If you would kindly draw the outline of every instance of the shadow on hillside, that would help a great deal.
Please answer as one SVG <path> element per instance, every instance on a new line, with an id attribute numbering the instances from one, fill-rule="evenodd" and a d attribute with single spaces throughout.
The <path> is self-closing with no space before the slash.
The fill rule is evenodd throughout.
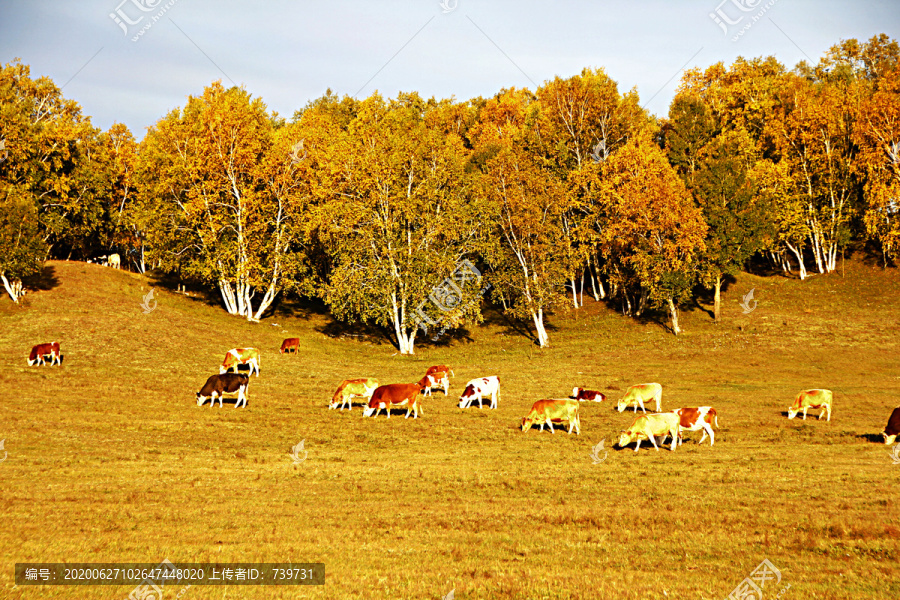
<path id="1" fill-rule="evenodd" d="M 539 341 L 530 321 L 513 317 L 504 312 L 500 307 L 492 305 L 487 305 L 482 313 L 485 325 L 490 325 L 502 328 L 502 335 L 523 337 L 529 340 L 535 345 L 539 345 Z M 544 324 L 547 331 L 548 335 L 558 330 L 558 328 L 551 324 L 545 316 Z"/>
<path id="2" fill-rule="evenodd" d="M 51 265 L 45 265 L 39 274 L 32 275 L 23 279 L 24 288 L 30 291 L 47 291 L 59 286 L 60 283 L 56 273 L 55 267 Z"/>

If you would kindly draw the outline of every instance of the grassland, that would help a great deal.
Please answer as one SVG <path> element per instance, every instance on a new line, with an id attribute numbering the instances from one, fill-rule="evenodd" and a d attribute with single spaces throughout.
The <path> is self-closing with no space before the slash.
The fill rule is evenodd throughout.
<path id="1" fill-rule="evenodd" d="M 656 321 L 638 322 L 586 297 L 584 309 L 552 317 L 551 348 L 541 351 L 498 315 L 447 344 L 419 346 L 415 357 L 402 357 L 385 341 L 337 326 L 320 310 L 287 306 L 262 324 L 249 324 L 198 298 L 166 292 L 153 279 L 82 263 L 50 262 L 42 280 L 44 289 L 28 295 L 22 308 L 0 300 L 0 435 L 8 455 L 0 465 L 0 598 L 127 598 L 130 587 L 14 587 L 15 562 L 325 562 L 326 584 L 320 587 L 191 587 L 180 597 L 186 600 L 249 598 L 441 598 L 454 589 L 456 599 L 723 599 L 766 557 L 782 571 L 782 583 L 766 587 L 764 596 L 791 599 L 897 599 L 900 595 L 900 472 L 878 437 L 900 391 L 900 273 L 848 260 L 845 274 L 798 280 L 742 274 L 725 293 L 722 325 L 713 325 L 704 304 L 682 314 L 685 333 L 675 338 Z M 610 448 L 634 415 L 616 413 L 612 402 L 582 405 L 582 436 L 519 431 L 517 425 L 535 399 L 566 396 L 574 385 L 605 391 L 614 402 L 630 383 L 662 382 L 664 409 L 711 404 L 720 411 L 716 445 L 696 446 L 697 432 L 677 452 Z M 437 391 L 418 420 L 362 418 L 360 410 L 329 411 L 326 404 L 337 383 L 346 377 L 373 376 L 384 382 L 413 382 L 432 364 L 451 364 L 455 371 L 449 399 Z M 263 350 L 261 376 L 252 380 L 247 409 L 197 407 L 193 396 L 229 348 L 250 344 Z M 785 409 L 800 389 L 827 387 L 835 392 L 833 421 L 787 420 Z M 502 378 L 499 409 L 460 411 L 454 402 L 468 378 L 492 374 Z M 63 367 L 27 367 L 25 358 L 32 343 L 60 340 L 64 356 Z M 277 354 L 284 337 L 300 337 L 299 356 Z M 746 316 L 737 303 L 753 287 L 760 305 Z M 145 315 L 138 304 L 154 285 L 159 308 Z M 295 465 L 288 452 L 303 439 L 308 459 Z M 605 439 L 607 459 L 594 465 L 590 448 Z"/>

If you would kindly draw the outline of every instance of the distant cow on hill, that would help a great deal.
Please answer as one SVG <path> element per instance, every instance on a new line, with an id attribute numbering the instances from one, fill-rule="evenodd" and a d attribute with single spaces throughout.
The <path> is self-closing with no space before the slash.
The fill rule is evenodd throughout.
<path id="1" fill-rule="evenodd" d="M 51 367 L 55 362 L 61 367 L 60 346 L 58 342 L 54 342 L 35 345 L 31 350 L 28 360 L 28 365 L 32 366 L 36 364 L 40 365 L 44 365 L 44 358 L 49 356 Z"/>
<path id="2" fill-rule="evenodd" d="M 832 391 L 824 389 L 812 389 L 800 392 L 794 402 L 792 406 L 788 407 L 788 418 L 793 419 L 801 410 L 805 421 L 808 409 L 821 409 L 818 419 L 827 414 L 827 421 L 830 421 L 833 396 Z"/>
<path id="3" fill-rule="evenodd" d="M 211 402 L 210 407 L 214 406 L 217 397 L 220 404 L 220 409 L 223 405 L 223 398 L 226 393 L 232 394 L 237 392 L 237 401 L 234 407 L 246 406 L 247 390 L 249 383 L 249 375 L 233 373 L 211 375 L 197 394 L 197 403 L 199 407 L 205 402 L 207 398 L 211 398 Z"/>
<path id="4" fill-rule="evenodd" d="M 288 338 L 283 341 L 279 352 L 283 354 L 293 348 L 294 352 L 297 353 L 299 352 L 299 345 L 300 341 L 299 338 Z"/>
<path id="5" fill-rule="evenodd" d="M 578 387 L 574 387 L 571 397 L 579 401 L 587 401 L 602 402 L 606 399 L 605 395 L 598 391 L 588 390 Z"/>
<path id="6" fill-rule="evenodd" d="M 549 426 L 551 433 L 555 433 L 552 423 L 568 424 L 568 431 L 570 435 L 573 431 L 580 436 L 580 420 L 578 415 L 579 401 L 567 399 L 547 399 L 536 401 L 533 405 L 531 411 L 522 421 L 521 427 L 523 432 L 527 432 L 533 425 L 539 424 L 542 432 L 545 424 Z"/>
<path id="7" fill-rule="evenodd" d="M 406 419 L 413 413 L 415 419 L 421 410 L 418 401 L 422 390 L 418 382 L 409 384 L 390 384 L 381 386 L 375 389 L 369 402 L 363 413 L 363 417 L 377 417 L 380 410 L 385 409 L 387 413 L 389 419 L 391 408 L 407 408 Z"/>
<path id="8" fill-rule="evenodd" d="M 618 402 L 617 407 L 618 412 L 623 412 L 626 407 L 630 405 L 634 407 L 636 413 L 638 406 L 645 414 L 644 401 L 651 400 L 655 401 L 657 413 L 661 411 L 661 403 L 662 387 L 659 383 L 636 384 L 627 389 L 624 397 Z"/>
<path id="9" fill-rule="evenodd" d="M 255 369 L 258 378 L 260 367 L 260 358 L 259 351 L 254 348 L 235 348 L 228 351 L 220 368 L 220 374 L 227 373 L 232 367 L 236 373 L 240 364 L 248 364 L 250 367 L 250 376 Z"/>
<path id="10" fill-rule="evenodd" d="M 329 405 L 330 409 L 343 408 L 345 404 L 352 411 L 352 402 L 353 398 L 363 398 L 367 403 L 379 385 L 378 380 L 373 378 L 357 378 L 359 379 L 346 380 L 341 383 L 334 394 L 332 400 Z"/>

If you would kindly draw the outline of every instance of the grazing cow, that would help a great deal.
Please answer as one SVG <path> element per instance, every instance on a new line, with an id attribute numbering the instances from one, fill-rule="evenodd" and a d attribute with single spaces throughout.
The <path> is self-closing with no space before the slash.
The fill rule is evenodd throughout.
<path id="1" fill-rule="evenodd" d="M 578 415 L 579 401 L 567 399 L 547 399 L 536 401 L 533 405 L 531 411 L 522 421 L 522 431 L 526 432 L 535 424 L 539 424 L 542 432 L 545 422 L 554 434 L 553 423 L 568 423 L 568 433 L 571 434 L 573 430 L 580 435 L 580 420 Z"/>
<path id="2" fill-rule="evenodd" d="M 288 338 L 283 341 L 280 349 L 280 353 L 283 354 L 292 348 L 293 348 L 295 353 L 299 353 L 299 345 L 300 341 L 299 338 Z"/>
<path id="3" fill-rule="evenodd" d="M 444 371 L 437 371 L 426 374 L 419 383 L 422 387 L 425 396 L 431 396 L 433 387 L 441 389 L 445 392 L 445 396 L 448 395 L 449 389 L 449 379 L 448 372 Z"/>
<path id="4" fill-rule="evenodd" d="M 491 409 L 496 409 L 499 396 L 499 376 L 489 376 L 482 378 L 474 379 L 468 382 L 460 399 L 459 404 L 459 408 L 467 408 L 477 399 L 479 403 L 479 408 L 482 408 L 482 400 L 486 397 L 490 396 L 491 400 Z"/>
<path id="5" fill-rule="evenodd" d="M 633 405 L 636 413 L 638 406 L 645 414 L 644 401 L 652 399 L 655 400 L 657 413 L 661 412 L 661 404 L 662 386 L 657 383 L 650 383 L 633 385 L 627 389 L 624 397 L 618 402 L 617 407 L 618 412 L 623 412 L 627 405 Z"/>
<path id="6" fill-rule="evenodd" d="M 696 431 L 703 430 L 703 435 L 698 443 L 701 444 L 709 435 L 711 447 L 714 443 L 714 433 L 712 427 L 713 421 L 718 428 L 717 415 L 716 411 L 713 407 L 705 406 L 704 407 L 688 408 L 681 408 L 671 411 L 680 416 L 679 427 L 679 444 L 683 444 L 681 437 L 681 431 Z"/>
<path id="7" fill-rule="evenodd" d="M 885 444 L 893 444 L 900 432 L 900 407 L 897 407 L 892 411 L 887 424 L 882 434 L 883 435 Z"/>
<path id="8" fill-rule="evenodd" d="M 655 440 L 655 436 L 662 436 L 661 442 L 668 436 L 672 436 L 672 443 L 670 448 L 673 452 L 677 448 L 680 418 L 678 414 L 672 412 L 668 413 L 646 414 L 637 416 L 629 428 L 623 431 L 617 445 L 622 448 L 636 441 L 635 453 L 639 448 L 642 440 L 649 439 L 657 451 L 660 450 Z"/>
<path id="9" fill-rule="evenodd" d="M 822 416 L 827 414 L 827 421 L 830 421 L 832 409 L 832 391 L 824 389 L 813 389 L 800 392 L 793 404 L 788 409 L 788 418 L 792 419 L 796 416 L 798 412 L 802 411 L 804 421 L 806 418 L 808 408 L 821 409 L 819 420 Z"/>
<path id="10" fill-rule="evenodd" d="M 237 392 L 237 401 L 235 404 L 235 409 L 241 405 L 246 406 L 247 391 L 249 383 L 249 375 L 233 373 L 227 373 L 225 374 L 213 375 L 209 377 L 204 385 L 197 394 L 197 403 L 199 407 L 205 402 L 207 398 L 211 398 L 211 402 L 210 407 L 214 406 L 217 397 L 220 403 L 220 409 L 223 405 L 223 398 L 226 393 L 232 394 Z"/>
<path id="11" fill-rule="evenodd" d="M 605 395 L 598 391 L 586 390 L 582 388 L 577 387 L 573 388 L 572 397 L 579 401 L 588 401 L 601 402 L 606 399 Z"/>
<path id="12" fill-rule="evenodd" d="M 421 391 L 419 383 L 409 384 L 392 384 L 380 386 L 375 389 L 369 402 L 363 413 L 364 417 L 376 417 L 380 410 L 385 409 L 390 419 L 391 408 L 407 407 L 406 419 L 413 411 L 414 419 L 418 417 L 419 412 L 423 413 L 418 402 Z"/>
<path id="13" fill-rule="evenodd" d="M 346 380 L 341 383 L 334 394 L 331 402 L 329 405 L 329 409 L 342 408 L 346 403 L 348 410 L 352 410 L 352 398 L 363 398 L 367 403 L 371 398 L 375 390 L 379 385 L 377 379 L 371 378 L 361 378 L 357 379 Z"/>
<path id="14" fill-rule="evenodd" d="M 32 366 L 35 364 L 44 365 L 44 358 L 50 355 L 50 367 L 56 362 L 61 367 L 60 346 L 58 342 L 54 342 L 35 345 L 31 350 L 28 360 L 28 365 Z"/>
<path id="15" fill-rule="evenodd" d="M 120 254 L 115 253 L 110 255 L 109 256 L 106 265 L 111 267 L 115 269 L 119 269 L 121 264 Z"/>
<path id="16" fill-rule="evenodd" d="M 236 373 L 238 365 L 247 363 L 250 367 L 250 375 L 252 375 L 255 367 L 257 377 L 259 376 L 260 362 L 260 358 L 259 351 L 254 348 L 236 348 L 228 351 L 220 368 L 220 375 L 225 373 L 233 367 Z"/>
<path id="17" fill-rule="evenodd" d="M 429 367 L 425 375 L 429 375 L 438 372 L 442 372 L 449 373 L 450 376 L 453 376 L 454 374 L 452 370 L 449 366 L 445 365 L 437 365 Z"/>

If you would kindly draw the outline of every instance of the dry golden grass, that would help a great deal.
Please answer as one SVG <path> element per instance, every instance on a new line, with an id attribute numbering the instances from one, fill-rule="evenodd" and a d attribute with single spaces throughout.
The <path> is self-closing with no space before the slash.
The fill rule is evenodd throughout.
<path id="1" fill-rule="evenodd" d="M 802 281 L 744 275 L 725 294 L 724 322 L 716 327 L 699 308 L 682 315 L 686 334 L 674 338 L 655 322 L 639 323 L 587 298 L 583 310 L 551 318 L 551 348 L 541 351 L 499 320 L 468 332 L 472 341 L 419 349 L 416 357 L 400 357 L 389 345 L 323 335 L 331 320 L 314 312 L 250 325 L 198 300 L 157 290 L 158 309 L 145 316 L 138 303 L 153 283 L 141 276 L 81 263 L 52 262 L 56 286 L 30 295 L 22 309 L 0 300 L 0 381 L 5 392 L 0 407 L 0 436 L 9 455 L 0 465 L 0 596 L 7 598 L 126 598 L 131 587 L 13 587 L 15 562 L 252 562 L 325 562 L 326 584 L 320 587 L 191 587 L 181 598 L 441 598 L 454 589 L 457 599 L 611 598 L 723 599 L 766 557 L 783 572 L 781 585 L 766 588 L 767 599 L 789 584 L 783 598 L 859 599 L 900 597 L 900 515 L 897 497 L 900 470 L 876 438 L 898 400 L 899 273 L 848 261 L 846 274 Z M 613 405 L 627 385 L 652 381 L 663 384 L 663 409 L 710 404 L 720 413 L 715 447 L 695 445 L 700 433 L 690 433 L 677 452 L 611 448 L 633 413 L 616 414 Z M 358 406 L 349 413 L 327 410 L 327 402 L 341 379 L 372 375 L 383 383 L 415 381 L 434 363 L 454 366 L 450 398 L 425 399 L 422 419 L 364 419 Z M 252 378 L 247 409 L 196 407 L 194 394 L 232 346 L 260 347 L 262 376 Z M 608 402 L 582 404 L 582 436 L 521 431 L 516 427 L 535 399 L 566 396 L 575 385 L 608 393 Z M 784 411 L 799 390 L 826 387 L 835 392 L 833 421 L 787 420 Z M 455 401 L 468 378 L 499 374 L 502 394 L 498 410 L 458 409 Z M 62 343 L 63 367 L 26 367 L 25 357 L 32 344 L 54 340 Z M 299 356 L 277 354 L 284 337 L 301 338 Z M 753 287 L 759 308 L 744 316 L 737 302 Z M 590 448 L 605 438 L 609 454 L 602 464 L 593 464 Z M 295 466 L 288 452 L 303 439 L 309 458 Z"/>

